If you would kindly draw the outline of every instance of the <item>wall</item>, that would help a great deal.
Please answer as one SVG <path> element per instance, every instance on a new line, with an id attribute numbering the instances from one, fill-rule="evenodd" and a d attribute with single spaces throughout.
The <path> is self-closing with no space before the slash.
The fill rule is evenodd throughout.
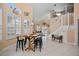
<path id="1" fill-rule="evenodd" d="M 49 34 L 50 32 L 50 27 L 49 29 L 50 25 L 49 27 L 50 23 L 49 19 L 43 19 L 39 20 L 34 20 L 35 26 L 39 25 L 41 29 L 43 25 L 43 23 L 44 23 L 48 24 L 46 25 L 48 29 Z"/>
<path id="2" fill-rule="evenodd" d="M 28 6 L 24 3 L 14 3 L 14 5 L 16 5 L 20 10 L 21 8 L 22 13 L 21 16 L 26 18 L 30 20 L 32 20 L 32 6 Z M 29 16 L 27 16 L 29 17 L 25 16 L 23 12 L 29 12 Z"/>
<path id="3" fill-rule="evenodd" d="M 44 22 L 47 22 L 45 23 L 49 24 L 48 31 L 49 29 L 50 34 L 52 34 L 63 35 L 63 42 L 67 44 L 71 44 L 74 45 L 75 41 L 75 36 L 74 23 L 74 14 L 72 13 L 68 13 L 64 15 L 62 15 L 60 16 L 55 18 L 49 19 L 45 20 L 47 19 L 43 20 L 37 21 L 34 23 L 41 24 Z M 42 28 L 42 25 L 41 26 Z"/>
<path id="4" fill-rule="evenodd" d="M 67 16 L 67 14 L 63 15 L 62 15 L 58 17 L 50 19 L 50 33 L 53 34 L 59 35 L 63 35 L 63 42 L 66 43 L 67 43 L 67 28 L 63 25 L 67 25 L 67 19 L 68 21 Z"/>
<path id="5" fill-rule="evenodd" d="M 58 17 L 50 19 L 50 32 L 53 32 L 61 26 L 61 17 Z"/>
<path id="6" fill-rule="evenodd" d="M 5 3 L 1 4 L 0 2 L 0 4 L 3 8 L 2 23 L 2 34 L 3 36 L 1 41 L 0 39 L 0 50 L 1 50 L 6 47 L 8 46 L 16 43 L 16 36 L 12 39 L 11 40 L 7 39 L 7 35 L 6 26 L 6 21 L 7 15 L 5 11 L 9 11 L 11 13 L 15 15 L 12 11 L 12 9 L 8 7 Z M 28 11 L 29 12 L 29 16 L 25 16 L 23 13 L 15 16 L 21 17 L 21 23 L 22 21 L 21 27 L 23 24 L 23 20 L 26 19 L 27 20 L 28 19 L 32 21 L 32 7 L 30 6 L 25 7 L 27 6 L 24 4 L 17 3 L 16 5 L 14 2 L 14 5 L 21 9 L 22 13 L 24 11 Z M 23 29 L 22 26 L 21 29 Z"/>
<path id="7" fill-rule="evenodd" d="M 73 44 L 75 41 L 75 31 L 73 30 L 68 30 L 67 33 L 68 38 L 68 42 L 69 44 Z"/>
<path id="8" fill-rule="evenodd" d="M 78 25 L 79 13 L 79 3 L 75 3 L 74 6 L 74 20 L 75 24 L 74 22 L 75 26 L 74 24 L 75 30 L 75 45 L 78 45 Z"/>
<path id="9" fill-rule="evenodd" d="M 28 6 L 24 3 L 18 3 L 20 4 L 14 3 L 14 6 L 15 4 L 17 8 L 18 6 L 19 10 L 20 8 L 22 13 L 21 16 L 22 22 L 21 20 L 22 24 L 22 25 L 21 25 L 23 29 L 23 25 L 24 20 L 29 20 L 31 24 L 32 20 L 32 6 Z M 29 14 L 29 16 L 25 16 L 24 13 L 24 12 L 28 12 Z M 32 28 L 31 30 L 32 26 L 30 26 L 30 33 L 32 32 Z M 23 32 L 22 33 L 23 35 Z"/>
<path id="10" fill-rule="evenodd" d="M 68 43 L 69 44 L 75 45 L 75 33 L 74 22 L 75 18 L 74 20 L 74 14 L 69 14 L 68 24 L 68 26 L 69 24 L 67 33 L 68 41 L 67 39 Z"/>

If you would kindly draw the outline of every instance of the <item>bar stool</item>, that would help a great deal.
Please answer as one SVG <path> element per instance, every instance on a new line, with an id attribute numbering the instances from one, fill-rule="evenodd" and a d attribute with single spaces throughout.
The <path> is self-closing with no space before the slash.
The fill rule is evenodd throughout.
<path id="1" fill-rule="evenodd" d="M 20 36 L 17 36 L 17 40 L 16 47 L 16 52 L 19 45 L 19 49 L 21 47 L 23 52 L 24 48 L 24 38 Z"/>
<path id="2" fill-rule="evenodd" d="M 41 53 L 42 46 L 43 42 L 42 44 L 42 37 L 38 37 L 38 38 L 34 40 L 34 51 L 36 47 L 37 48 L 38 45 L 39 47 L 39 49 Z"/>

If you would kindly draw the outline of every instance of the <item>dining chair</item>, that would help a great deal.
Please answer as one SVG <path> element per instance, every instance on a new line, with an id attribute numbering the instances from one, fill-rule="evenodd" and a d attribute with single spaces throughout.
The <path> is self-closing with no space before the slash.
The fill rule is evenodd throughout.
<path id="1" fill-rule="evenodd" d="M 34 50 L 38 48 L 39 48 L 39 49 L 41 53 L 42 45 L 42 37 L 41 36 L 37 38 L 34 40 Z"/>
<path id="2" fill-rule="evenodd" d="M 23 52 L 24 48 L 24 38 L 20 36 L 17 36 L 17 40 L 16 47 L 16 52 L 17 50 L 17 49 L 21 47 Z M 18 48 L 18 46 L 19 46 L 19 47 Z"/>

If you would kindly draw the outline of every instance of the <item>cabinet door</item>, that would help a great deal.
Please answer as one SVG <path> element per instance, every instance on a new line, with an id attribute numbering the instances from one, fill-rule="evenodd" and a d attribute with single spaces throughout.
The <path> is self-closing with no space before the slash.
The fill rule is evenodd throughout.
<path id="1" fill-rule="evenodd" d="M 74 14 L 70 13 L 72 14 L 69 14 L 69 25 L 74 25 Z"/>
<path id="2" fill-rule="evenodd" d="M 75 39 L 75 31 L 73 30 L 68 30 L 68 43 L 74 43 Z"/>

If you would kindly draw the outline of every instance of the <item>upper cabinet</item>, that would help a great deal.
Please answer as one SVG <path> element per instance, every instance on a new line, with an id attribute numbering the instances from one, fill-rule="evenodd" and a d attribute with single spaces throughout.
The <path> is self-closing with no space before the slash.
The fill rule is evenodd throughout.
<path id="1" fill-rule="evenodd" d="M 74 11 L 74 3 L 71 3 L 67 5 L 67 12 L 69 13 L 73 13 Z"/>
<path id="2" fill-rule="evenodd" d="M 74 14 L 72 13 L 70 14 L 69 15 L 69 26 L 72 25 L 74 25 Z"/>

